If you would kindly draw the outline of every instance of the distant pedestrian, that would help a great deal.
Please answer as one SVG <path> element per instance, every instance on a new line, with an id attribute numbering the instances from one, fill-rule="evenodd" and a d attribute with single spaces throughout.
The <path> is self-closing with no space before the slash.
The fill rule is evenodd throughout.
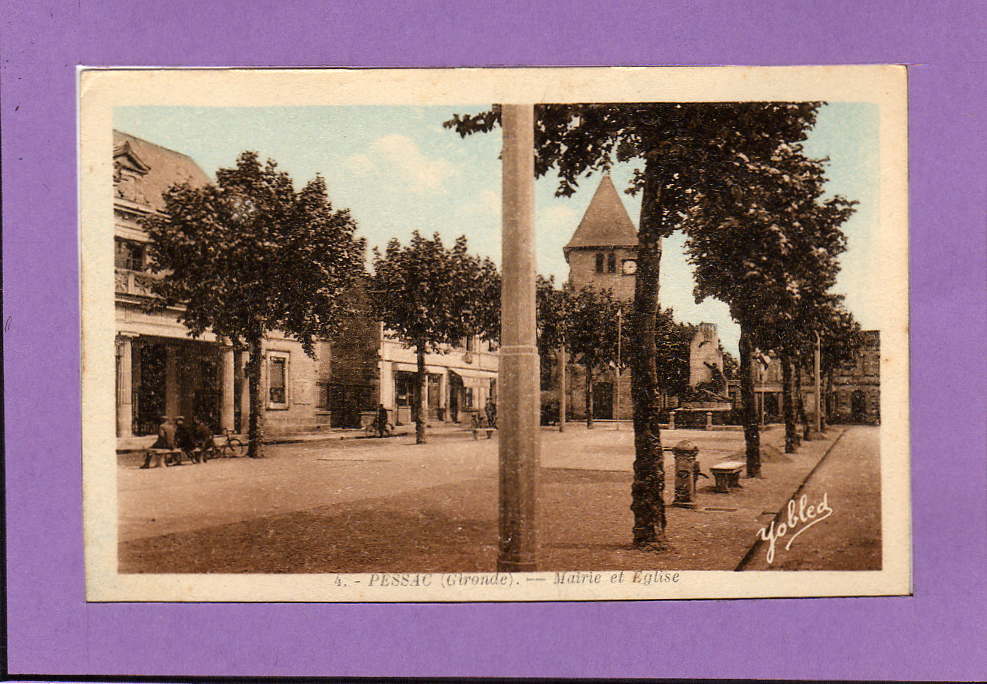
<path id="1" fill-rule="evenodd" d="M 388 422 L 388 411 L 381 402 L 377 411 L 376 425 L 378 433 L 378 436 L 382 438 L 387 436 Z"/>
<path id="2" fill-rule="evenodd" d="M 493 398 L 488 398 L 485 407 L 485 412 L 487 420 L 487 425 L 490 427 L 496 427 L 497 413 L 496 405 L 492 399 Z"/>
<path id="3" fill-rule="evenodd" d="M 146 452 L 145 460 L 140 469 L 146 469 L 150 467 L 151 461 L 153 456 L 158 455 L 156 461 L 158 466 L 162 465 L 162 459 L 158 450 L 164 450 L 171 451 L 176 448 L 176 425 L 172 422 L 170 417 L 162 416 L 157 435 L 157 439 Z M 163 464 L 167 465 L 166 460 Z"/>

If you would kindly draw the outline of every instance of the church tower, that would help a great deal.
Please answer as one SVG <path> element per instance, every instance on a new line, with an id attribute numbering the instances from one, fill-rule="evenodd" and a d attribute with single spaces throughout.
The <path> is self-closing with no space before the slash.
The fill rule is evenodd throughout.
<path id="1" fill-rule="evenodd" d="M 605 173 L 585 213 L 570 240 L 563 249 L 566 260 L 570 267 L 569 281 L 577 289 L 587 285 L 600 289 L 611 289 L 617 298 L 626 300 L 633 299 L 638 239 L 635 226 L 628 214 L 609 175 Z"/>

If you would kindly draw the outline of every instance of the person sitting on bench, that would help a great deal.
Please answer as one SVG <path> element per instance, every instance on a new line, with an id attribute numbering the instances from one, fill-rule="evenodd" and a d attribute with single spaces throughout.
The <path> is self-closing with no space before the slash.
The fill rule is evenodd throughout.
<path id="1" fill-rule="evenodd" d="M 172 422 L 170 417 L 162 416 L 162 421 L 159 427 L 157 439 L 146 452 L 144 463 L 140 469 L 149 469 L 151 462 L 153 456 L 155 459 L 155 467 L 159 467 L 163 465 L 167 466 L 167 461 L 164 457 L 165 452 L 175 450 L 176 446 L 176 425 Z"/>
<path id="2" fill-rule="evenodd" d="M 194 462 L 193 456 L 193 452 L 196 446 L 196 441 L 194 431 L 192 427 L 186 424 L 183 416 L 179 416 L 176 420 L 176 444 L 181 453 L 177 459 L 180 464 L 182 456 L 188 457 L 190 461 Z"/>
<path id="3" fill-rule="evenodd" d="M 195 417 L 191 428 L 194 447 L 192 451 L 192 461 L 203 463 L 207 460 L 207 456 L 214 451 L 215 447 L 214 437 L 211 429 L 200 419 Z"/>

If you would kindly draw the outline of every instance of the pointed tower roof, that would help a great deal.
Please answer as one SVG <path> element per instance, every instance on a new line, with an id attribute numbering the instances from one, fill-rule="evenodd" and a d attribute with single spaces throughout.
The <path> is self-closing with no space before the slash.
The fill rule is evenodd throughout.
<path id="1" fill-rule="evenodd" d="M 572 237 L 563 250 L 567 251 L 576 248 L 607 247 L 634 247 L 638 245 L 637 231 L 626 210 L 614 186 L 609 174 L 605 173 L 585 213 Z"/>

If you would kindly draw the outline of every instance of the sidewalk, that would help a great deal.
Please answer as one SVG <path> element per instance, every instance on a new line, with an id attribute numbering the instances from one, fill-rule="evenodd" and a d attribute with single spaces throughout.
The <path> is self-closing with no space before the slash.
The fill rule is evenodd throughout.
<path id="1" fill-rule="evenodd" d="M 432 445 L 413 446 L 413 438 L 272 446 L 271 458 L 259 461 L 223 460 L 200 466 L 154 471 L 120 470 L 121 530 L 120 560 L 122 572 L 259 572 L 494 571 L 497 552 L 497 439 L 473 441 L 466 431 L 438 436 Z M 755 539 L 756 531 L 771 521 L 843 429 L 832 428 L 825 439 L 808 442 L 786 462 L 765 462 L 762 480 L 742 479 L 743 489 L 727 494 L 714 493 L 711 481 L 700 480 L 697 511 L 668 507 L 668 551 L 644 554 L 630 546 L 632 515 L 629 509 L 633 456 L 633 431 L 567 426 L 566 432 L 543 431 L 538 516 L 540 570 L 651 569 L 733 570 Z M 678 430 L 661 433 L 666 447 L 688 438 L 699 446 L 702 470 L 744 448 L 739 433 Z M 667 502 L 673 497 L 674 472 L 671 454 L 665 456 Z M 763 434 L 763 443 L 778 445 L 782 437 L 778 429 Z"/>
<path id="2" fill-rule="evenodd" d="M 787 509 L 782 509 L 774 521 L 775 527 L 768 530 L 769 542 L 758 539 L 743 570 L 880 570 L 882 565 L 880 468 L 878 443 L 879 429 L 874 427 L 859 427 L 847 432 L 809 477 L 796 496 L 791 517 Z M 807 511 L 809 505 L 818 508 L 823 501 L 823 511 L 813 517 L 797 515 L 799 510 Z M 767 559 L 771 536 L 776 536 L 772 562 Z M 778 527 L 787 525 L 783 535 Z M 805 508 L 799 505 L 805 496 Z"/>

